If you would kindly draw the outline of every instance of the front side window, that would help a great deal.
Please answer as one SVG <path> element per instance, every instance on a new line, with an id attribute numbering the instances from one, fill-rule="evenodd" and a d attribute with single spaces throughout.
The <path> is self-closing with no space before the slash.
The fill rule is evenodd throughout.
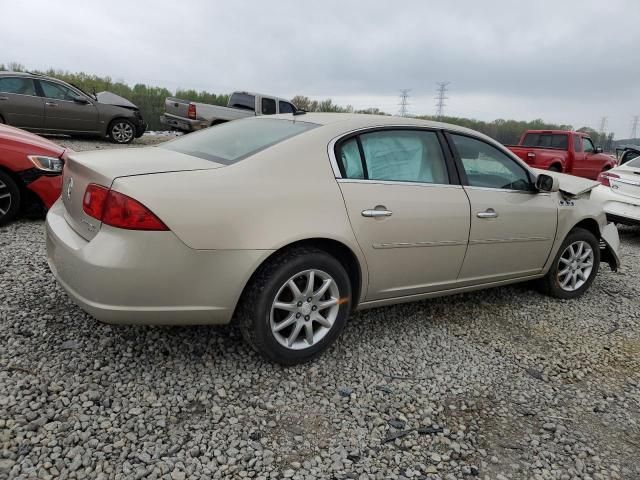
<path id="1" fill-rule="evenodd" d="M 287 102 L 281 101 L 279 101 L 279 113 L 293 113 L 294 111 L 293 105 Z"/>
<path id="2" fill-rule="evenodd" d="M 436 132 L 413 130 L 391 130 L 362 134 L 360 138 L 366 167 L 367 178 L 371 180 L 381 180 L 444 184 L 449 183 L 445 160 L 442 151 Z"/>
<path id="3" fill-rule="evenodd" d="M 467 177 L 468 185 L 478 187 L 526 191 L 534 190 L 532 183 L 527 171 L 513 159 L 495 147 L 487 143 L 467 136 L 452 134 L 451 137 L 460 158 Z"/>
<path id="4" fill-rule="evenodd" d="M 161 145 L 157 148 L 163 148 L 223 164 L 228 165 L 235 163 L 267 148 L 318 126 L 312 123 L 296 121 L 269 119 L 252 118 L 228 122 L 187 135 Z"/>
<path id="5" fill-rule="evenodd" d="M 262 98 L 261 105 L 262 103 L 262 114 L 265 115 L 271 115 L 276 113 L 276 103 L 274 99 L 266 98 Z"/>
<path id="6" fill-rule="evenodd" d="M 3 78 L 0 78 L 0 92 L 15 94 L 27 95 L 36 96 L 35 86 L 33 80 L 24 78 L 16 77 L 7 77 Z"/>
<path id="7" fill-rule="evenodd" d="M 575 135 L 573 138 L 574 150 L 576 152 L 582 152 L 582 147 L 581 138 L 579 135 Z"/>
<path id="8" fill-rule="evenodd" d="M 58 84 L 41 80 L 40 83 L 45 97 L 54 99 L 63 100 L 67 100 L 71 101 L 78 96 L 75 92 L 68 88 Z"/>
<path id="9" fill-rule="evenodd" d="M 591 153 L 595 152 L 595 148 L 591 140 L 591 139 L 585 137 L 584 139 L 583 137 L 583 142 L 584 152 L 587 153 Z"/>

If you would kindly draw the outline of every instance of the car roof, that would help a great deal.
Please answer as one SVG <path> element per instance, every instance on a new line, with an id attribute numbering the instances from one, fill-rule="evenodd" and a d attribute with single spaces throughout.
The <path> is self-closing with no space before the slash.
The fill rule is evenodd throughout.
<path id="1" fill-rule="evenodd" d="M 404 117 L 384 115 L 366 114 L 334 113 L 308 112 L 302 114 L 283 114 L 255 117 L 258 118 L 274 118 L 298 121 L 312 123 L 320 125 L 340 125 L 344 131 L 357 130 L 363 128 L 369 128 L 395 126 L 419 127 L 446 130 L 470 135 L 488 140 L 492 143 L 496 143 L 495 140 L 477 131 L 456 125 L 428 120 L 419 119 L 411 117 Z"/>

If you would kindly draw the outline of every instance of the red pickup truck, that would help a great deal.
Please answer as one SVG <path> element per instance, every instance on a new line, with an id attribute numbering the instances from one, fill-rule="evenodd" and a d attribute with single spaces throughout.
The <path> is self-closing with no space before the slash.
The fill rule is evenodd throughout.
<path id="1" fill-rule="evenodd" d="M 522 135 L 518 145 L 507 147 L 526 163 L 535 168 L 556 171 L 596 180 L 599 174 L 616 166 L 616 160 L 611 156 L 603 154 L 600 147 L 595 147 L 588 135 L 580 132 L 556 130 L 527 130 Z"/>

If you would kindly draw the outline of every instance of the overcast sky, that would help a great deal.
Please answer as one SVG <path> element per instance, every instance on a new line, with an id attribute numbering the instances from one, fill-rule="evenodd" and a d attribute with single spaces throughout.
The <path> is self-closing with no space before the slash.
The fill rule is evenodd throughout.
<path id="1" fill-rule="evenodd" d="M 640 0 L 563 1 L 419 1 L 281 0 L 98 1 L 0 0 L 0 62 L 17 61 L 32 69 L 54 68 L 105 75 L 131 83 L 202 89 L 222 94 L 235 90 L 250 90 L 288 97 L 301 94 L 316 98 L 327 98 L 359 108 L 377 107 L 390 113 L 398 113 L 399 88 L 411 88 L 409 111 L 414 114 L 435 114 L 436 81 L 451 81 L 445 114 L 491 120 L 496 118 L 535 119 L 599 128 L 601 117 L 608 116 L 607 128 L 621 138 L 629 136 L 633 115 L 640 115 Z"/>

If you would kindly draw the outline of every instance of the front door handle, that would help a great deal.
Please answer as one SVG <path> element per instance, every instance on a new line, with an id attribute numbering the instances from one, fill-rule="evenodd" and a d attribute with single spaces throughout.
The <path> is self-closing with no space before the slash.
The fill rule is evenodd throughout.
<path id="1" fill-rule="evenodd" d="M 492 208 L 489 208 L 485 210 L 485 211 L 477 213 L 477 217 L 480 218 L 484 219 L 489 218 L 496 218 L 499 216 L 497 212 Z"/>
<path id="2" fill-rule="evenodd" d="M 0 96 L 0 100 L 7 101 L 10 99 L 6 96 Z"/>
<path id="3" fill-rule="evenodd" d="M 45 105 L 52 107 L 56 107 L 58 104 L 54 102 L 46 102 Z"/>
<path id="4" fill-rule="evenodd" d="M 363 217 L 377 218 L 380 217 L 387 217 L 391 216 L 393 212 L 388 210 L 384 207 L 376 207 L 375 209 L 371 209 L 363 210 L 361 213 Z"/>

